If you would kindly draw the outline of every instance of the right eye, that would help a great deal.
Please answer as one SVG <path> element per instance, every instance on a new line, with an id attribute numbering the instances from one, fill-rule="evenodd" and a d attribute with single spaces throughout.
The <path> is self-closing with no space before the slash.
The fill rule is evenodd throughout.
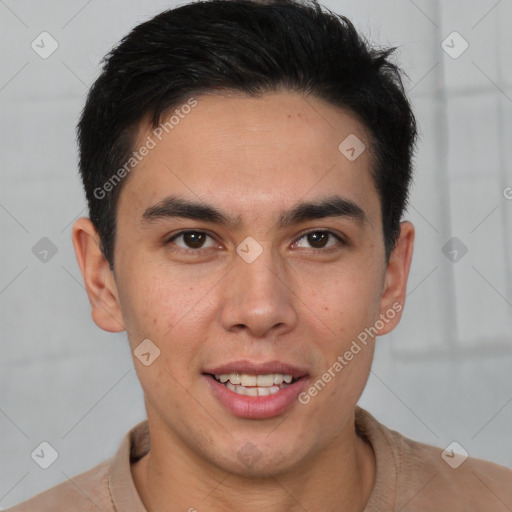
<path id="1" fill-rule="evenodd" d="M 166 245 L 172 242 L 178 247 L 183 249 L 187 252 L 198 252 L 199 249 L 203 249 L 206 238 L 209 238 L 213 240 L 213 238 L 204 231 L 198 231 L 189 230 L 185 231 L 182 231 L 174 235 L 166 241 Z M 181 239 L 184 245 L 177 244 L 175 241 Z M 215 245 L 211 245 L 205 248 L 213 247 Z"/>

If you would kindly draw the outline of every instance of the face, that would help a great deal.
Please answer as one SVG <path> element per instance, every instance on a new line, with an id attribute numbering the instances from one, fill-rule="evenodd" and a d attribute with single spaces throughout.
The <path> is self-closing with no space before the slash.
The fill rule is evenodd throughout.
<path id="1" fill-rule="evenodd" d="M 88 289 L 96 323 L 106 331 L 126 330 L 132 351 L 144 351 L 147 365 L 134 356 L 134 364 L 144 392 L 150 426 L 206 464 L 241 474 L 280 473 L 301 465 L 350 431 L 355 406 L 368 378 L 375 340 L 368 332 L 388 333 L 399 320 L 412 249 L 412 226 L 404 222 L 401 238 L 388 264 L 385 258 L 379 197 L 370 174 L 372 162 L 368 132 L 353 116 L 322 101 L 292 93 L 274 93 L 256 99 L 237 95 L 204 95 L 196 97 L 197 105 L 159 140 L 144 124 L 136 147 L 141 147 L 149 135 L 157 142 L 125 182 L 118 204 L 114 276 L 97 250 L 97 237 L 86 219 L 80 219 L 74 227 L 75 247 Z M 355 160 L 351 151 L 340 152 L 339 146 L 349 135 L 367 148 Z M 229 375 L 229 384 L 218 382 L 214 375 Z"/>

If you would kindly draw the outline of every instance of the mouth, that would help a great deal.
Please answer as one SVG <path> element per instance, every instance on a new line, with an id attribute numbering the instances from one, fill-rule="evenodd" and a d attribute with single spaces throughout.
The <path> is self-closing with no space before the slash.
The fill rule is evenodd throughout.
<path id="1" fill-rule="evenodd" d="M 285 364 L 276 362 L 262 363 L 253 363 L 245 361 L 234 363 L 202 372 L 214 396 L 227 411 L 238 417 L 253 419 L 261 419 L 273 417 L 282 413 L 292 405 L 307 384 L 308 374 L 305 370 Z"/>
<path id="2" fill-rule="evenodd" d="M 228 389 L 240 395 L 256 397 L 272 395 L 275 394 L 298 381 L 298 379 L 289 374 L 282 374 L 278 373 L 270 374 L 252 375 L 244 373 L 231 373 L 227 374 L 205 374 L 224 385 Z"/>

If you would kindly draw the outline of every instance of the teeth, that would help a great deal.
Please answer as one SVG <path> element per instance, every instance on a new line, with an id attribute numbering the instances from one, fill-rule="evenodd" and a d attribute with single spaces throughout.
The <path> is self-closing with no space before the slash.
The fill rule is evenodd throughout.
<path id="1" fill-rule="evenodd" d="M 280 374 L 274 374 L 273 377 L 273 384 L 278 385 L 282 384 L 282 383 L 284 380 L 284 376 Z"/>
<path id="2" fill-rule="evenodd" d="M 292 382 L 293 378 L 292 375 L 277 374 L 253 375 L 233 373 L 229 374 L 216 374 L 215 378 L 222 383 L 226 383 L 228 382 L 234 385 L 240 385 L 246 387 L 259 387 L 270 388 L 274 385 L 281 385 L 283 382 L 288 384 Z"/>
<path id="3" fill-rule="evenodd" d="M 265 396 L 277 393 L 281 390 L 278 386 L 264 387 L 253 387 L 247 388 L 242 385 L 234 385 L 230 383 L 232 382 L 227 382 L 226 385 L 227 388 L 241 395 L 254 397 L 259 396 Z"/>
<path id="4" fill-rule="evenodd" d="M 273 376 L 274 375 L 271 374 L 267 375 L 258 375 L 256 379 L 256 383 L 258 387 L 268 387 L 273 385 Z"/>
<path id="5" fill-rule="evenodd" d="M 257 382 L 258 376 L 253 375 L 241 374 L 240 377 L 240 384 L 245 387 L 250 386 L 256 386 Z"/>

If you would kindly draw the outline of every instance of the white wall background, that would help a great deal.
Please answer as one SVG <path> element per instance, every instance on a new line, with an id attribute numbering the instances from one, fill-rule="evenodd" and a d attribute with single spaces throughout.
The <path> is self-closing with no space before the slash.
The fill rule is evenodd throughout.
<path id="1" fill-rule="evenodd" d="M 409 76 L 407 86 L 421 129 L 412 204 L 407 216 L 417 227 L 417 239 L 404 320 L 392 334 L 379 340 L 373 372 L 361 403 L 381 421 L 414 439 L 444 447 L 455 439 L 472 455 L 512 467 L 512 198 L 512 155 L 512 0 L 358 0 L 328 0 L 323 5 L 348 16 L 372 41 L 401 47 L 397 57 Z M 72 221 L 85 214 L 85 201 L 79 180 L 74 130 L 86 93 L 98 73 L 98 61 L 130 28 L 176 3 L 144 0 L 43 0 L 0 0 L 0 163 L 0 260 L 1 363 L 0 369 L 0 507 L 7 508 L 112 456 L 125 432 L 145 416 L 142 397 L 124 334 L 113 335 L 99 330 L 90 318 L 90 309 L 70 239 Z M 60 457 L 48 470 L 42 470 L 29 455 L 43 439 L 56 447 Z M 48 31 L 60 46 L 48 59 L 40 58 L 30 44 L 42 31 Z M 459 58 L 452 58 L 442 49 L 442 41 L 455 30 L 470 46 Z M 32 247 L 45 236 L 57 247 L 57 253 L 44 264 L 33 254 Z M 455 236 L 467 247 L 467 254 L 454 263 L 441 250 Z M 464 41 L 452 36 L 445 42 L 458 54 Z"/>

